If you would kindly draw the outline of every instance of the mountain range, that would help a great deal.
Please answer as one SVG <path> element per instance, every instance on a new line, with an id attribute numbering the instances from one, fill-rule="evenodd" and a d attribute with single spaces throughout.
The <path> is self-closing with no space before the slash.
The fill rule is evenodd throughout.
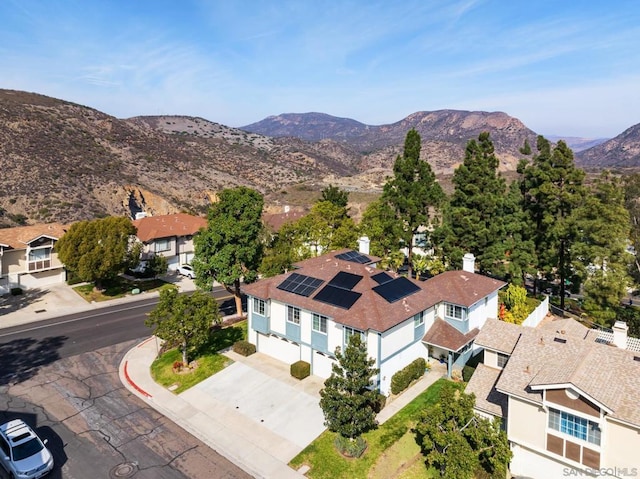
<path id="1" fill-rule="evenodd" d="M 513 172 L 521 156 L 519 150 L 526 138 L 534 146 L 537 134 L 506 113 L 448 110 L 415 113 L 393 124 L 374 126 L 321 113 L 281 114 L 238 129 L 200 118 L 184 116 L 147 116 L 119 119 L 88 107 L 38 94 L 11 90 L 0 91 L 0 226 L 53 221 L 67 222 L 107 215 L 126 215 L 140 209 L 156 214 L 184 211 L 203 214 L 220 189 L 244 184 L 263 192 L 268 208 L 289 204 L 296 198 L 303 204 L 312 202 L 319 190 L 330 183 L 353 192 L 378 193 L 391 171 L 395 157 L 401 153 L 407 130 L 416 128 L 423 140 L 422 157 L 431 164 L 439 178 L 446 178 L 463 161 L 466 142 L 483 131 L 490 131 L 502 172 Z M 640 126 L 636 125 L 617 137 L 577 154 L 577 164 L 595 168 L 636 168 L 640 166 Z"/>

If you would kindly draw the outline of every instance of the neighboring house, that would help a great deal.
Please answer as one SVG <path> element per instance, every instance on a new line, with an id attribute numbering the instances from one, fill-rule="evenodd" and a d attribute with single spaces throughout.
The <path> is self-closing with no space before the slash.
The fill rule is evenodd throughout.
<path id="1" fill-rule="evenodd" d="M 283 225 L 297 221 L 306 215 L 307 213 L 300 211 L 292 211 L 286 206 L 283 213 L 266 213 L 262 215 L 263 222 L 270 233 L 277 233 L 281 229 Z"/>
<path id="2" fill-rule="evenodd" d="M 204 218 L 182 213 L 146 217 L 132 221 L 137 230 L 136 238 L 143 244 L 142 259 L 147 259 L 152 256 L 159 255 L 166 257 L 169 270 L 176 271 L 181 264 L 187 264 L 192 261 L 194 254 L 193 236 L 202 228 L 206 228 L 208 221 Z"/>
<path id="3" fill-rule="evenodd" d="M 63 266 L 53 249 L 56 242 L 66 231 L 67 227 L 56 223 L 51 223 L 0 229 L 0 287 L 7 289 L 12 287 L 33 288 L 64 282 L 67 277 Z"/>
<path id="4" fill-rule="evenodd" d="M 514 454 L 510 468 L 512 474 L 530 477 L 561 477 L 570 476 L 631 477 L 637 475 L 640 462 L 636 455 L 640 449 L 640 340 L 628 337 L 626 323 L 617 322 L 612 332 L 592 330 L 571 319 L 561 319 L 541 324 L 538 328 L 522 327 L 496 320 L 489 320 L 476 339 L 476 345 L 484 348 L 484 364 L 479 364 L 465 391 L 476 395 L 476 411 L 481 415 L 501 418 Z"/>
<path id="5" fill-rule="evenodd" d="M 375 367 L 381 369 L 375 382 L 381 392 L 388 395 L 392 375 L 419 357 L 443 358 L 448 364 L 450 374 L 453 368 L 461 368 L 471 354 L 474 339 L 487 318 L 498 316 L 498 291 L 505 283 L 473 273 L 473 260 L 466 263 L 467 271 L 449 271 L 423 282 L 416 281 L 375 268 L 378 258 L 347 249 L 298 262 L 293 271 L 248 285 L 242 289 L 248 296 L 249 341 L 256 345 L 257 350 L 287 363 L 303 360 L 310 363 L 312 374 L 325 378 L 330 377 L 336 347 L 344 348 L 351 334 L 359 334 L 367 346 L 369 356 L 375 360 Z"/>

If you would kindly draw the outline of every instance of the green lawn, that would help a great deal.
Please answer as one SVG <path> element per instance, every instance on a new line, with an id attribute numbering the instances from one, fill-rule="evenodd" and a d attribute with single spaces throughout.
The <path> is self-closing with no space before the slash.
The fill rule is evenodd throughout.
<path id="1" fill-rule="evenodd" d="M 110 300 L 122 297 L 131 294 L 132 290 L 137 288 L 141 291 L 152 291 L 158 289 L 163 286 L 169 284 L 159 279 L 155 279 L 142 281 L 133 281 L 118 277 L 113 280 L 107 281 L 103 285 L 105 289 L 102 291 L 96 291 L 93 284 L 86 284 L 72 288 L 88 302 L 95 301 L 97 302 Z"/>
<path id="2" fill-rule="evenodd" d="M 306 464 L 311 468 L 306 476 L 316 479 L 356 479 L 361 478 L 410 479 L 418 477 L 436 477 L 432 471 L 428 471 L 419 455 L 420 450 L 411 431 L 421 411 L 435 402 L 442 387 L 448 380 L 440 379 L 376 430 L 368 432 L 363 436 L 368 444 L 368 448 L 359 459 L 346 458 L 337 452 L 333 444 L 336 434 L 326 431 L 292 460 L 290 464 L 295 470 Z M 464 385 L 455 383 L 462 389 Z"/>
<path id="3" fill-rule="evenodd" d="M 233 325 L 214 330 L 208 343 L 200 349 L 194 359 L 197 363 L 197 367 L 190 372 L 178 373 L 173 372 L 173 363 L 182 360 L 181 353 L 178 349 L 172 349 L 159 356 L 151 365 L 151 375 L 157 383 L 165 387 L 176 386 L 173 392 L 178 394 L 184 391 L 221 370 L 232 361 L 218 352 L 232 346 L 235 342 L 247 338 L 247 322 L 243 321 Z"/>

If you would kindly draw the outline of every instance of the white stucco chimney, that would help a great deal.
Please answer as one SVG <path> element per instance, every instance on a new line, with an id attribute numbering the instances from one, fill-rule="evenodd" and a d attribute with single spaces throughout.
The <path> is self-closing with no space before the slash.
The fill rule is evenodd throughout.
<path id="1" fill-rule="evenodd" d="M 290 211 L 290 206 L 288 205 L 284 205 L 283 210 L 284 213 L 289 213 Z"/>
<path id="2" fill-rule="evenodd" d="M 616 321 L 613 327 L 613 344 L 619 348 L 626 349 L 627 345 L 627 337 L 628 327 L 625 321 Z"/>
<path id="3" fill-rule="evenodd" d="M 365 255 L 368 255 L 370 250 L 370 240 L 367 236 L 363 236 L 358 239 L 359 248 L 359 252 Z"/>
<path id="4" fill-rule="evenodd" d="M 475 271 L 475 256 L 471 253 L 466 253 L 463 257 L 463 271 L 474 273 Z"/>

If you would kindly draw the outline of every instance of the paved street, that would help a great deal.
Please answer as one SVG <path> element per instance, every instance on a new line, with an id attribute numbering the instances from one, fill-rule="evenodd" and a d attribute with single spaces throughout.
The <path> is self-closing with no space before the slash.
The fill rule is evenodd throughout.
<path id="1" fill-rule="evenodd" d="M 245 479 L 250 476 L 140 400 L 123 387 L 118 376 L 118 366 L 124 354 L 135 342 L 129 341 L 92 352 L 44 363 L 22 378 L 1 378 L 0 383 L 0 421 L 21 416 L 48 440 L 57 466 L 49 477 L 70 479 L 134 477 L 138 479 L 210 479 L 214 478 Z M 40 350 L 44 354 L 48 345 L 42 343 Z M 20 345 L 13 346 L 17 354 Z"/>

